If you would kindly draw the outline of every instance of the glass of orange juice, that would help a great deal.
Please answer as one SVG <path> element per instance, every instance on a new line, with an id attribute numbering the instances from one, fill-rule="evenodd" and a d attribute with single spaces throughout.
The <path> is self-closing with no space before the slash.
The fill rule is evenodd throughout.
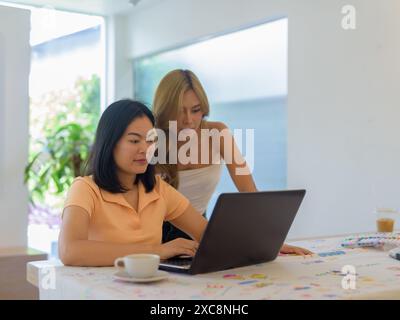
<path id="1" fill-rule="evenodd" d="M 394 230 L 395 221 L 398 213 L 395 209 L 389 208 L 376 208 L 376 217 L 377 231 L 380 232 L 393 232 Z"/>

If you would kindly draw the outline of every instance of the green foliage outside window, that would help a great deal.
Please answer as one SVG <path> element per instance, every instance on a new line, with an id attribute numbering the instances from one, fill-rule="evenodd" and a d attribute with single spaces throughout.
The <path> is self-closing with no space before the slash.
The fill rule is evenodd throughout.
<path id="1" fill-rule="evenodd" d="M 39 133 L 39 137 L 32 137 L 28 164 L 25 169 L 25 180 L 29 189 L 31 203 L 35 205 L 39 203 L 47 205 L 52 202 L 48 199 L 56 197 L 62 202 L 70 185 L 75 177 L 82 175 L 94 137 L 96 128 L 100 113 L 100 78 L 94 74 L 89 80 L 81 79 L 76 82 L 75 87 L 72 91 L 65 90 L 48 94 L 37 101 L 31 101 L 31 107 L 32 113 L 31 126 L 35 126 Z M 34 110 L 45 110 L 40 113 Z"/>

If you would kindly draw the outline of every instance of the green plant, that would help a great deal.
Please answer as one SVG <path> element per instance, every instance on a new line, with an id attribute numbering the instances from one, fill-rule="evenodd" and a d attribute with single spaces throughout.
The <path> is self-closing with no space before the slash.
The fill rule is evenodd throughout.
<path id="1" fill-rule="evenodd" d="M 42 137 L 32 143 L 29 162 L 25 169 L 25 181 L 28 185 L 30 193 L 30 201 L 34 204 L 38 202 L 46 204 L 46 198 L 49 194 L 57 196 L 64 197 L 67 190 L 75 177 L 83 174 L 83 169 L 93 141 L 95 130 L 95 125 L 98 119 L 100 110 L 100 85 L 98 76 L 94 76 L 89 80 L 77 80 L 73 94 L 53 93 L 41 102 L 37 103 L 42 108 L 47 104 L 42 102 L 47 101 L 50 105 L 49 113 L 43 122 Z M 50 106 L 58 106 L 57 110 L 52 110 Z"/>

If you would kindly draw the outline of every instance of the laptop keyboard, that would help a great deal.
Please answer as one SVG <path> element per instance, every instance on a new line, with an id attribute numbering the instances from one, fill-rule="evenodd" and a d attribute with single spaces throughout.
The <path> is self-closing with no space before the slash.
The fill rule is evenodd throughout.
<path id="1" fill-rule="evenodd" d="M 165 263 L 170 264 L 176 265 L 179 266 L 186 266 L 186 265 L 190 266 L 192 262 L 192 258 L 172 258 L 167 260 L 166 259 Z"/>
<path id="2" fill-rule="evenodd" d="M 179 258 L 175 258 L 175 257 L 160 262 L 160 267 L 168 268 L 169 267 L 185 270 L 189 270 L 191 266 L 192 261 L 192 257 Z"/>

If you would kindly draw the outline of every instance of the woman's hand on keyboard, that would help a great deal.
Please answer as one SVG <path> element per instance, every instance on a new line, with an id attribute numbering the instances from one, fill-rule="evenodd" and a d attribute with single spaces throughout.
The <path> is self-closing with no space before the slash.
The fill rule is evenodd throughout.
<path id="1" fill-rule="evenodd" d="M 195 241 L 182 238 L 178 238 L 171 241 L 165 243 L 161 245 L 160 246 L 158 254 L 160 255 L 160 259 L 164 260 L 176 256 L 183 255 L 187 255 L 193 257 L 195 254 L 198 248 L 199 244 Z"/>

